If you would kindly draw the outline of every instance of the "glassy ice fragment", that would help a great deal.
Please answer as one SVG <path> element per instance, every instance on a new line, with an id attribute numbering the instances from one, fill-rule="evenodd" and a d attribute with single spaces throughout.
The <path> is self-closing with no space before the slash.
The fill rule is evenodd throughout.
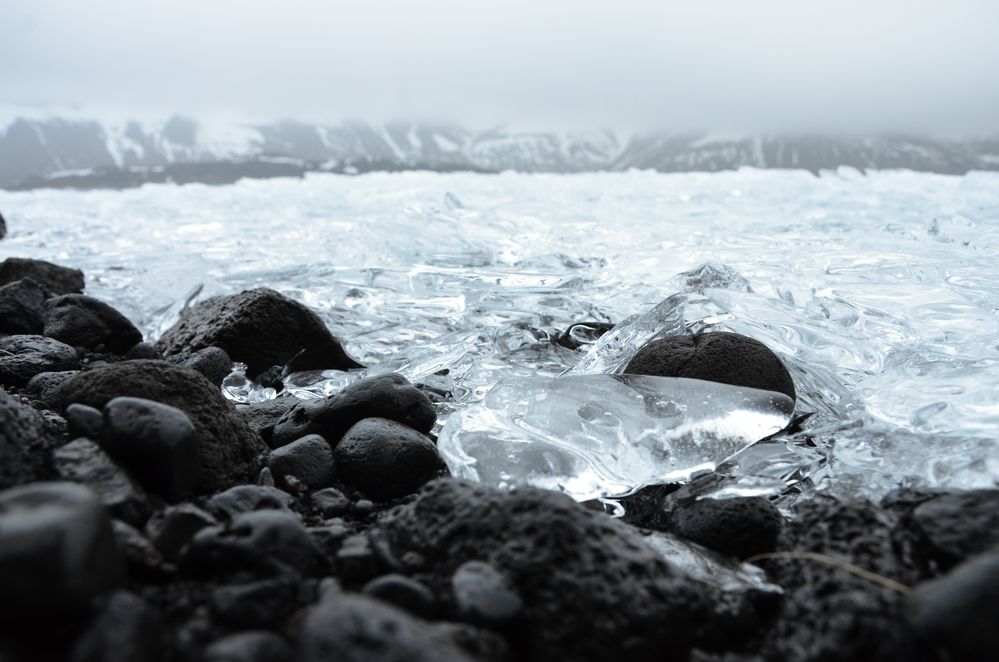
<path id="1" fill-rule="evenodd" d="M 684 481 L 699 473 L 712 470 L 732 456 L 788 425 L 794 402 L 782 394 L 691 379 L 628 375 L 574 375 L 559 377 L 533 377 L 502 380 L 480 402 L 452 415 L 441 432 L 438 446 L 454 475 L 498 487 L 526 484 L 564 492 L 578 500 L 624 495 L 648 484 Z"/>

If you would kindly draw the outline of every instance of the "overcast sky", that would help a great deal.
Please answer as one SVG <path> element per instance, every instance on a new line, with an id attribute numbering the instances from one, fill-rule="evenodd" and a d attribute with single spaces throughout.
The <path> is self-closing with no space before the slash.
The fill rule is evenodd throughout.
<path id="1" fill-rule="evenodd" d="M 450 119 L 471 123 L 515 122 L 729 129 L 803 129 L 826 128 L 963 130 L 999 126 L 999 0 L 701 0 L 694 2 L 539 0 L 1 0 L 0 5 L 0 102 L 73 104 L 138 113 L 233 113 L 245 116 L 313 119 L 410 117 Z"/>

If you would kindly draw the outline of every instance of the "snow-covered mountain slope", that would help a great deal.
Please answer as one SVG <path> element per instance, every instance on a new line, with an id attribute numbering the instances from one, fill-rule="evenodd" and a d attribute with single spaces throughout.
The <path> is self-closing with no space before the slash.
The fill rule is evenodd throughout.
<path id="1" fill-rule="evenodd" d="M 243 177 L 298 175 L 311 170 L 354 171 L 410 169 L 545 172 L 645 169 L 669 172 L 730 170 L 742 167 L 806 169 L 813 172 L 845 166 L 867 169 L 903 168 L 940 173 L 961 173 L 976 169 L 999 170 L 999 138 L 952 140 L 890 136 L 843 138 L 815 136 L 740 136 L 652 133 L 630 135 L 604 130 L 553 131 L 531 127 L 504 126 L 475 131 L 450 123 L 371 123 L 354 120 L 331 123 L 196 120 L 179 116 L 140 120 L 123 117 L 96 118 L 77 112 L 15 112 L 0 112 L 0 188 L 29 188 L 41 186 L 132 186 L 148 181 L 202 181 L 219 184 Z"/>

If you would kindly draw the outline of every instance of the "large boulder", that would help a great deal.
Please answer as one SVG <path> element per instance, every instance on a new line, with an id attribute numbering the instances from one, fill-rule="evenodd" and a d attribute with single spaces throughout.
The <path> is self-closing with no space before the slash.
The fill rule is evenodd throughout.
<path id="1" fill-rule="evenodd" d="M 26 278 L 31 278 L 50 291 L 55 294 L 80 293 L 84 288 L 84 275 L 80 270 L 64 267 L 40 260 L 26 258 L 10 257 L 0 263 L 0 286 Z"/>
<path id="2" fill-rule="evenodd" d="M 347 355 L 339 342 L 315 313 L 305 306 L 268 288 L 258 288 L 231 295 L 210 298 L 186 310 L 176 324 L 163 334 L 156 346 L 166 356 L 191 353 L 212 346 L 221 348 L 234 360 L 247 364 L 247 375 L 253 378 L 275 365 L 287 365 L 289 370 L 328 369 L 348 369 L 362 367 Z"/>
<path id="3" fill-rule="evenodd" d="M 116 354 L 124 354 L 131 348 L 142 341 L 142 335 L 134 325 L 123 315 L 111 306 L 97 299 L 79 294 L 68 294 L 48 299 L 44 330 L 44 334 L 74 347 L 80 347 L 90 350 L 102 348 Z"/>
<path id="4" fill-rule="evenodd" d="M 648 343 L 641 348 L 625 368 L 625 373 L 670 377 L 691 378 L 783 393 L 794 399 L 795 391 L 793 380 L 780 359 L 764 344 L 752 338 L 734 333 L 720 332 L 665 337 Z"/>
<path id="5" fill-rule="evenodd" d="M 708 588 L 680 574 L 644 541 L 639 531 L 598 512 L 589 510 L 558 493 L 527 487 L 504 491 L 453 479 L 439 479 L 427 485 L 415 500 L 388 513 L 376 529 L 392 556 L 406 565 L 407 574 L 425 576 L 442 596 L 452 594 L 455 571 L 471 560 L 487 563 L 505 578 L 510 591 L 523 601 L 523 617 L 515 635 L 524 660 L 587 660 L 626 659 L 634 661 L 685 660 L 698 625 L 708 619 Z"/>
<path id="6" fill-rule="evenodd" d="M 114 398 L 125 396 L 156 401 L 179 409 L 187 415 L 199 436 L 200 477 L 196 487 L 199 493 L 212 493 L 251 479 L 259 469 L 260 459 L 267 450 L 266 445 L 246 424 L 233 407 L 205 377 L 196 371 L 164 361 L 136 360 L 105 365 L 79 373 L 63 383 L 59 390 L 62 407 L 77 403 L 101 409 Z"/>

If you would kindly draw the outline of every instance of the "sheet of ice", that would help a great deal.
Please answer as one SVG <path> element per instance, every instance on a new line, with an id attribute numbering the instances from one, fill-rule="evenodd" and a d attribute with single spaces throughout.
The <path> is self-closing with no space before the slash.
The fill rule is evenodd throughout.
<path id="1" fill-rule="evenodd" d="M 716 466 L 755 442 L 782 429 L 789 422 L 794 403 L 787 395 L 696 380 L 632 375 L 606 375 L 596 374 L 506 379 L 498 383 L 483 400 L 452 415 L 439 435 L 438 447 L 454 475 L 501 488 L 524 484 L 561 491 L 578 500 L 622 496 L 646 485 L 687 480 L 695 474 L 714 470 Z"/>
<path id="2" fill-rule="evenodd" d="M 173 322 L 189 296 L 200 298 L 265 284 L 313 307 L 365 365 L 398 369 L 457 396 L 440 410 L 443 418 L 479 400 L 500 380 L 554 377 L 579 365 L 589 348 L 571 351 L 551 341 L 570 325 L 580 321 L 617 322 L 648 313 L 673 295 L 683 300 L 662 324 L 675 331 L 730 330 L 750 335 L 772 347 L 789 366 L 800 394 L 795 413 L 815 412 L 798 436 L 755 445 L 718 468 L 732 481 L 717 487 L 716 497 L 788 486 L 859 492 L 875 497 L 898 485 L 988 485 L 999 473 L 999 172 L 958 177 L 904 172 L 830 172 L 818 177 L 802 172 L 744 170 L 717 174 L 600 173 L 565 176 L 406 173 L 241 182 L 232 186 L 150 186 L 128 191 L 0 191 L 0 206 L 11 232 L 0 244 L 0 255 L 32 256 L 78 267 L 87 272 L 88 292 L 119 307 L 152 339 Z M 334 391 L 356 375 L 314 374 L 290 377 L 302 398 Z M 605 355 L 612 339 L 636 330 L 621 328 L 578 371 L 613 371 L 621 362 Z M 643 336 L 634 332 L 626 349 Z"/>

